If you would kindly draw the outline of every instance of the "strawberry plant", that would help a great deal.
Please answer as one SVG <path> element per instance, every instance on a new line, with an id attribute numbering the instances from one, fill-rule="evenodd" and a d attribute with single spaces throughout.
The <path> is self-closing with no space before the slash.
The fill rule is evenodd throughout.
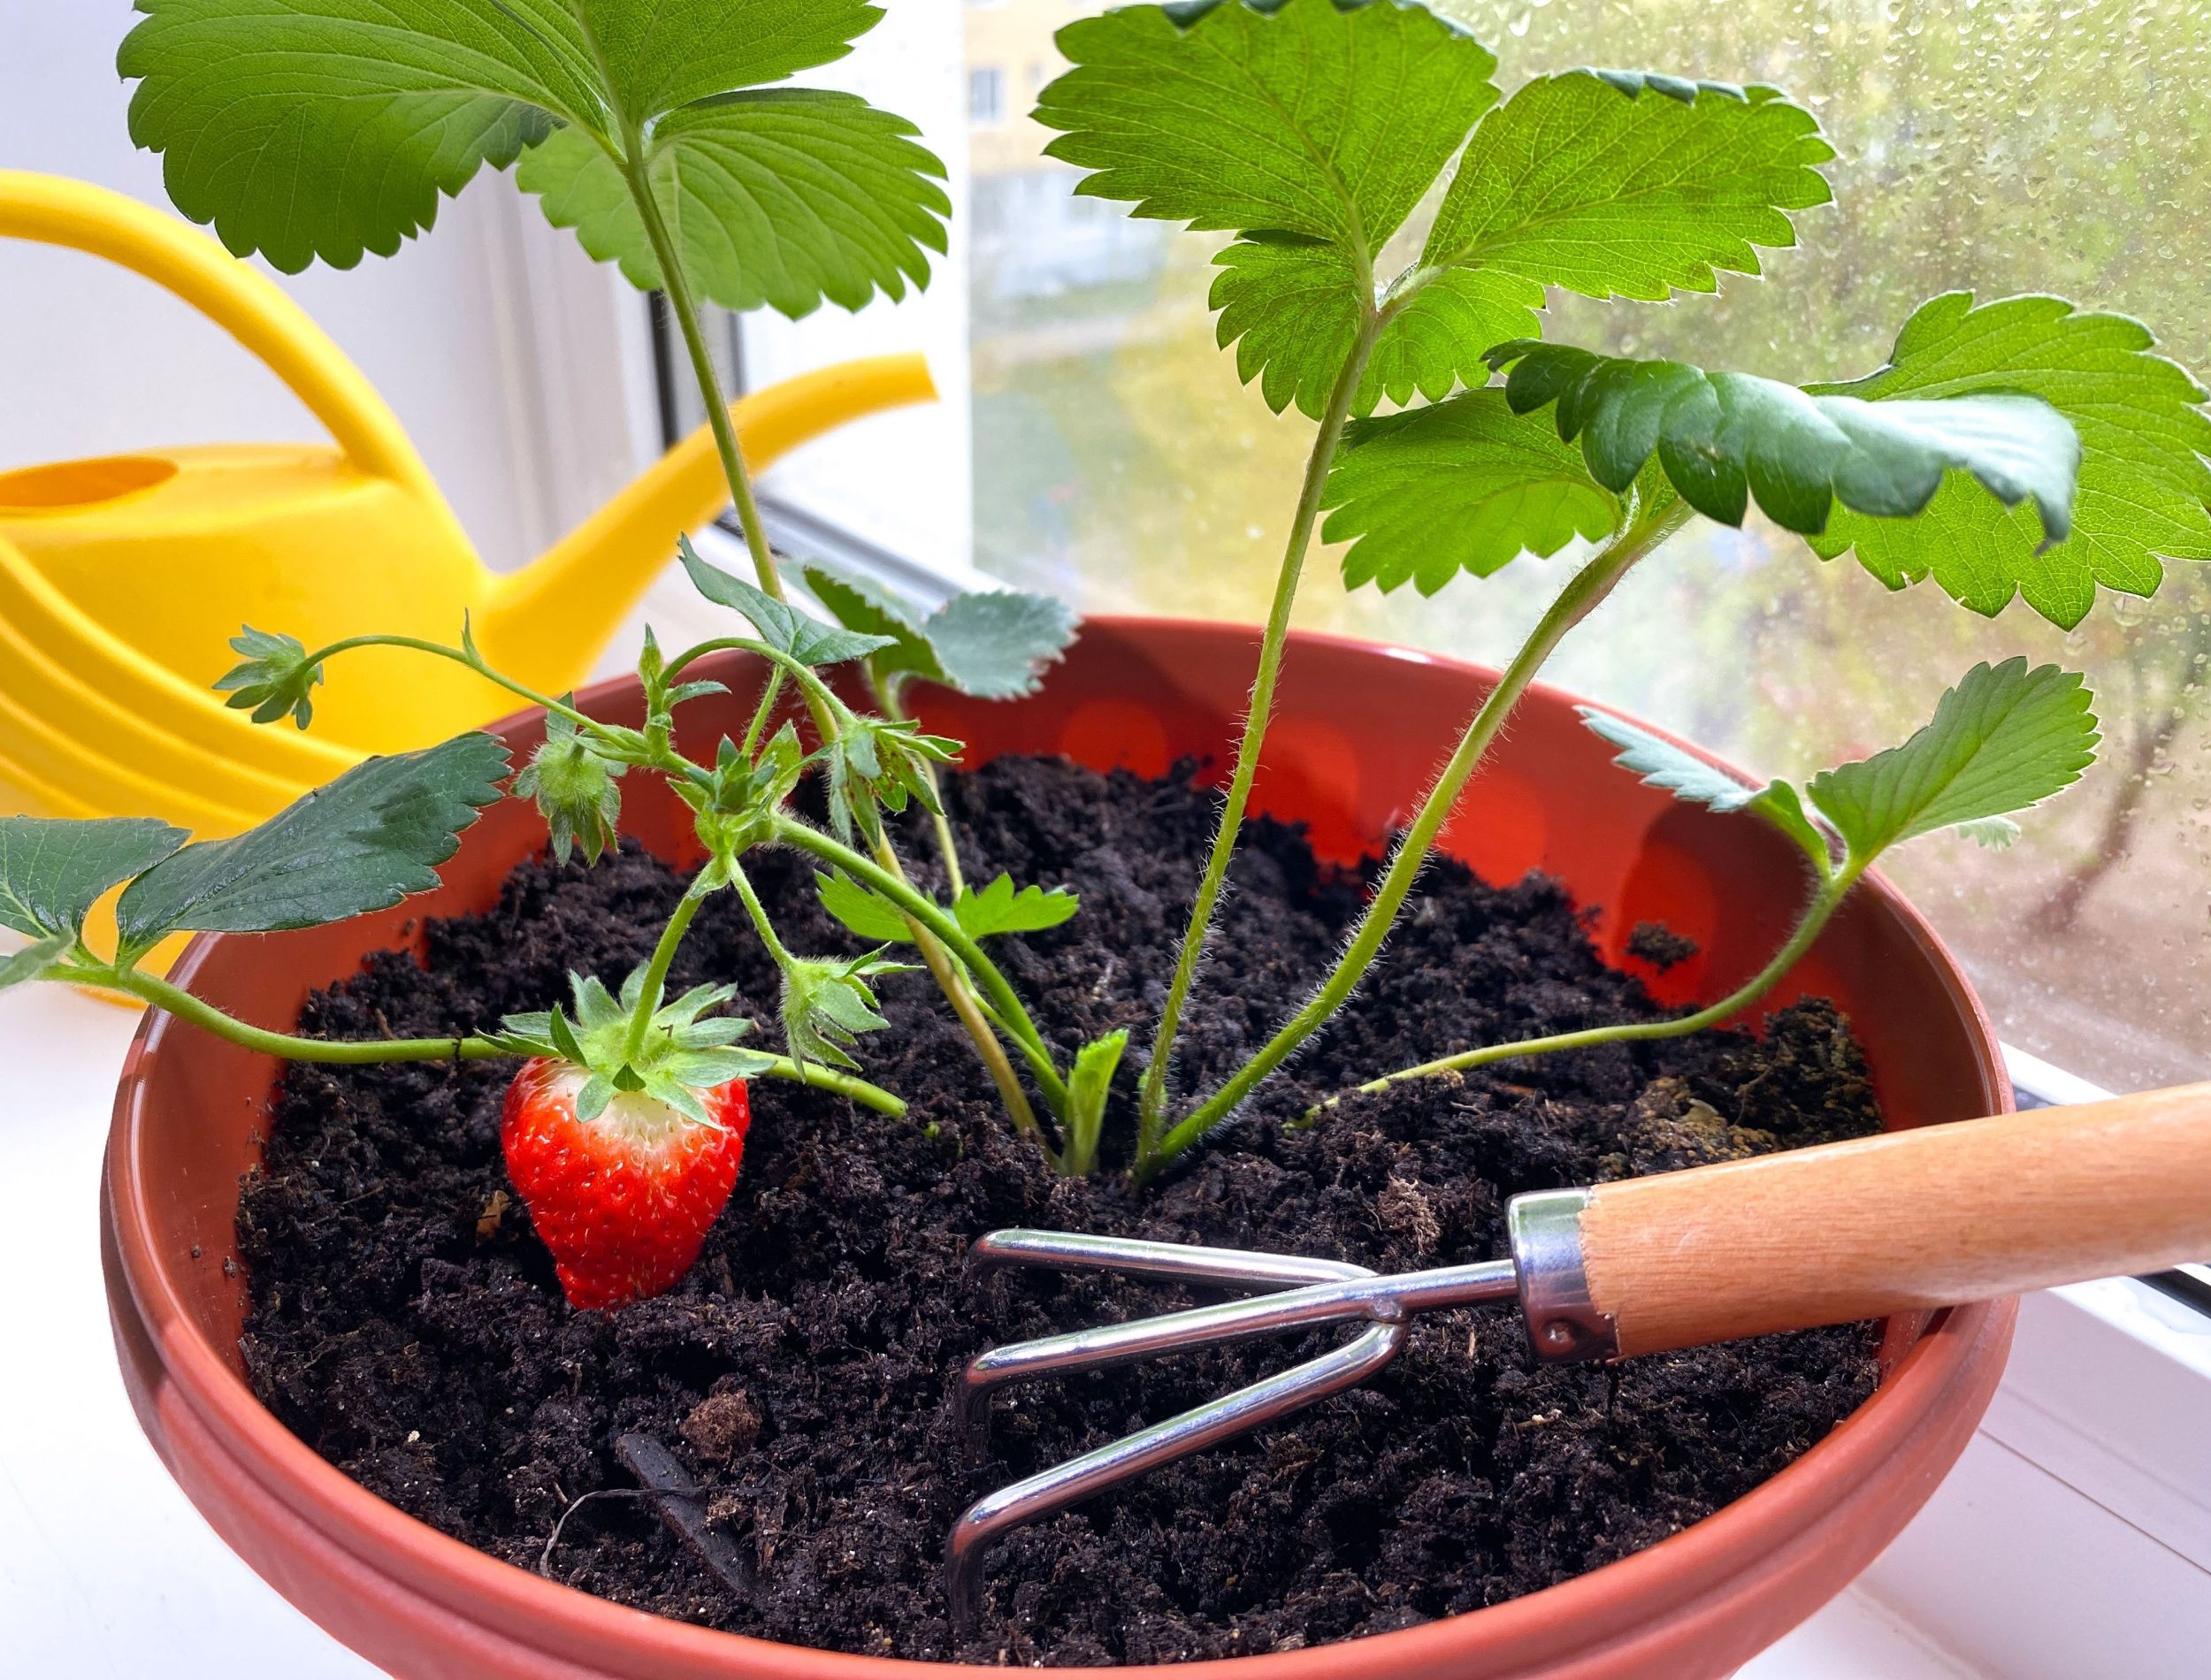
<path id="1" fill-rule="evenodd" d="M 1211 300 L 1243 380 L 1313 424 L 1219 825 L 1136 1084 L 1128 1166 L 1141 1183 L 1221 1123 L 1343 1004 L 1379 952 L 1453 808 L 1519 699 L 1561 640 L 1695 516 L 1740 525 L 1754 506 L 1828 560 L 1848 553 L 1893 589 L 1923 582 L 1990 616 L 2015 599 L 2069 627 L 2107 590 L 2154 592 L 2164 558 L 2211 559 L 2211 431 L 2203 390 L 2133 322 L 2047 298 L 1936 297 L 1904 323 L 1886 365 L 1858 381 L 1821 384 L 1603 354 L 1540 337 L 1549 287 L 1635 304 L 1715 290 L 1721 272 L 1750 274 L 1830 197 L 1817 123 L 1776 89 L 1608 71 L 1542 74 L 1502 98 L 1490 51 L 1458 27 L 1401 0 L 1209 0 L 1113 10 L 1060 31 L 1071 69 L 1039 95 L 1052 154 L 1086 172 L 1076 190 L 1186 227 L 1224 233 Z M 552 220 L 668 301 L 691 354 L 754 568 L 747 582 L 679 547 L 692 583 L 751 626 L 668 656 L 648 633 L 639 666 L 642 727 L 612 726 L 500 674 L 473 645 L 365 634 L 317 649 L 248 626 L 218 688 L 258 723 L 309 726 L 325 662 L 378 645 L 460 662 L 547 713 L 545 739 L 508 788 L 542 813 L 555 854 L 593 863 L 615 843 L 631 778 L 663 777 L 688 809 L 705 859 L 639 969 L 474 1035 L 352 1042 L 306 1038 L 229 1019 L 142 966 L 169 932 L 304 928 L 386 906 L 425 889 L 510 769 L 487 735 L 367 763 L 242 836 L 198 844 L 161 822 L 0 821 L 0 921 L 30 941 L 0 964 L 0 987 L 42 977 L 126 993 L 259 1051 L 322 1062 L 522 1058 L 504 1119 L 509 1167 L 578 1304 L 613 1304 L 680 1277 L 736 1179 L 754 1077 L 805 1081 L 896 1117 L 903 1102 L 857 1075 L 883 980 L 919 958 L 971 1038 L 1014 1125 L 1063 1172 L 1095 1171 L 1128 1031 L 1063 1052 L 1037 1027 L 988 943 L 1066 922 L 1077 897 L 961 859 L 938 790 L 961 745 L 925 730 L 908 705 L 917 683 L 1001 699 L 1029 693 L 1075 628 L 1063 606 L 1013 592 L 964 595 L 930 612 L 818 562 L 803 577 L 825 618 L 791 599 L 761 526 L 699 324 L 699 300 L 797 315 L 924 285 L 947 204 L 910 126 L 849 95 L 777 84 L 841 56 L 879 13 L 845 0 L 145 0 L 123 50 L 135 139 L 159 151 L 179 208 L 286 269 L 395 250 L 483 165 L 511 166 Z M 1174 1050 L 1251 794 L 1305 559 L 1316 537 L 1341 543 L 1346 584 L 1427 592 L 1573 547 L 1572 571 L 1419 800 L 1337 959 L 1304 1006 L 1212 1090 L 1177 1095 Z M 1622 767 L 1684 798 L 1771 823 L 1802 852 L 1809 884 L 1803 913 L 1763 970 L 1723 1000 L 1673 1019 L 1440 1051 L 1362 1088 L 1574 1048 L 1699 1031 L 1755 1004 L 1794 963 L 1888 846 L 1944 828 L 2001 845 L 2015 816 L 2077 780 L 2098 745 L 2091 699 L 2077 676 L 2016 660 L 1969 672 L 1907 743 L 1807 779 L 1746 788 L 1664 739 L 1593 709 Z M 730 890 L 780 974 L 779 1052 L 751 1047 L 723 985 L 667 997 L 671 965 L 700 905 Z M 868 947 L 858 955 L 792 951 L 745 870 L 768 845 L 808 853 L 823 907 Z M 698 760 L 675 747 L 678 709 L 719 689 L 693 668 L 724 649 L 761 661 L 768 674 L 746 728 Z M 945 891 L 917 886 L 896 847 L 899 815 L 929 816 Z M 119 886 L 118 949 L 96 952 L 83 933 L 93 902 Z M 799 816 L 793 798 L 811 775 L 827 822 Z"/>
<path id="2" fill-rule="evenodd" d="M 1501 100 L 1491 53 L 1461 27 L 1398 0 L 1207 0 L 1193 5 L 1128 7 L 1068 25 L 1058 39 L 1073 68 L 1041 92 L 1036 118 L 1058 132 L 1048 152 L 1087 172 L 1076 191 L 1128 203 L 1131 214 L 1232 235 L 1214 258 L 1218 339 L 1276 413 L 1294 406 L 1315 423 L 1214 848 L 1197 896 L 1140 1090 L 1136 1172 L 1145 1177 L 1218 1124 L 1341 1007 L 1378 953 L 1441 829 L 1516 702 L 1561 640 L 1695 515 L 1739 525 L 1754 502 L 1825 559 L 1848 553 L 1894 589 L 1929 579 L 1968 608 L 1993 616 L 2016 597 L 2060 625 L 2077 622 L 2101 587 L 2146 595 L 2161 582 L 2161 558 L 2211 559 L 2211 428 L 2201 388 L 2135 322 L 2047 298 L 1936 297 L 1903 325 L 1887 366 L 1848 384 L 1809 384 L 1603 355 L 1538 338 L 1547 287 L 1633 302 L 1715 290 L 1719 272 L 1759 273 L 1758 249 L 1794 244 L 1797 218 L 1832 197 L 1819 166 L 1833 156 L 1813 117 L 1772 88 L 1587 69 L 1537 77 Z M 1436 592 L 1458 576 L 1592 545 L 1473 718 L 1404 831 L 1340 958 L 1306 1005 L 1219 1087 L 1170 1114 L 1173 1049 L 1259 765 L 1294 600 L 1315 531 L 1346 546 L 1345 583 Z M 1902 755 L 1828 773 L 1793 828 L 1822 883 L 1798 935 L 1804 943 L 1878 850 L 1918 828 L 1886 832 L 1865 813 L 1819 802 L 1887 766 L 1934 767 L 2001 682 L 1977 671 Z M 1956 822 L 1999 818 L 2072 780 L 2095 738 L 2078 684 L 2072 731 L 1993 727 Z M 1409 241 L 1410 218 L 1441 187 L 1423 237 Z M 2047 696 L 2060 676 L 2000 669 Z M 1774 980 L 1803 947 L 1794 939 L 1754 988 Z"/>

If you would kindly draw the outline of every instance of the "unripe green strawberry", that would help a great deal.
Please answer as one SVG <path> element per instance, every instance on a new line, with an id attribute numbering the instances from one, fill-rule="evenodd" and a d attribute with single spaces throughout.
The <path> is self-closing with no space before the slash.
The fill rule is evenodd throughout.
<path id="1" fill-rule="evenodd" d="M 678 1281 L 696 1260 L 707 1233 L 732 1193 L 750 1121 L 746 1085 L 741 1078 L 697 1093 L 710 1118 L 702 1123 L 644 1091 L 616 1091 L 593 1120 L 578 1119 L 576 1097 L 590 1076 L 583 1069 L 555 1058 L 539 1058 L 526 1062 L 508 1089 L 502 1117 L 501 1139 L 508 1171 L 548 1250 L 570 1303 L 579 1310 L 606 1308 L 663 1292 Z"/>

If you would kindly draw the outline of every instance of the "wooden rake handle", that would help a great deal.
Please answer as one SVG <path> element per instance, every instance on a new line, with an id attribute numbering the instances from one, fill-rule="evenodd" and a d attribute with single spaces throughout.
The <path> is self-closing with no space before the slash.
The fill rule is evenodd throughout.
<path id="1" fill-rule="evenodd" d="M 1932 1126 L 1594 1187 L 1580 1208 L 1579 1239 L 1588 1304 L 1610 1317 L 1620 1356 L 2008 1295 L 2060 1284 L 2211 1259 L 2211 1082 L 2072 1106 Z"/>

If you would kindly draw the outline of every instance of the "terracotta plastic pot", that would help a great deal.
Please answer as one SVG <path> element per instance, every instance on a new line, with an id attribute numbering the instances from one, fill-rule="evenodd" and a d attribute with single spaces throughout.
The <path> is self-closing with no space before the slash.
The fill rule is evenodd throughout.
<path id="1" fill-rule="evenodd" d="M 886 1680 L 948 1673 L 946 1667 L 834 1654 L 715 1632 L 618 1607 L 493 1560 L 381 1502 L 290 1435 L 247 1387 L 237 1346 L 245 1289 L 226 1271 L 239 1188 L 278 1069 L 272 1062 L 157 1016 L 141 1028 L 118 1094 L 103 1206 L 108 1294 L 126 1380 L 143 1427 L 187 1493 L 226 1540 L 302 1610 L 374 1662 L 404 1676 L 747 1676 L 756 1680 Z M 1726 1674 L 1846 1585 L 1918 1509 L 1963 1447 L 1997 1383 L 2012 1331 L 2014 1302 L 1970 1305 L 1890 1326 L 1877 1394 L 1804 1458 L 1750 1493 L 1663 1543 L 1566 1584 L 1499 1606 L 1402 1631 L 1297 1652 L 1182 1666 L 1179 1680 L 1645 1676 L 1688 1680 Z M 1653 982 L 1663 996 L 1715 995 L 1762 961 L 1802 899 L 1802 863 L 1762 824 L 1678 804 L 1615 768 L 1562 692 L 1531 691 L 1447 837 L 1450 848 L 1495 880 L 1543 867 L 1599 910 L 1596 936 L 1615 953 L 1636 921 L 1654 917 L 1698 942 L 1700 956 Z M 1348 859 L 1402 820 L 1493 674 L 1418 653 L 1307 635 L 1293 638 L 1259 796 L 1263 808 L 1305 820 L 1323 852 Z M 1179 755 L 1221 755 L 1249 683 L 1258 635 L 1245 628 L 1111 618 L 1094 622 L 1038 699 L 1001 706 L 930 694 L 926 722 L 969 742 L 971 757 L 1057 751 L 1089 765 L 1159 772 Z M 1887 885 L 1871 878 L 1782 991 L 1834 997 L 1865 1042 L 1889 1123 L 1913 1126 L 2005 1110 L 2010 1100 L 1993 1031 L 1955 964 L 1924 922 Z M 295 935 L 201 937 L 176 971 L 191 990 L 253 1021 L 288 1024 L 308 990 L 354 973 L 364 951 L 407 943 L 420 918 L 484 908 L 510 866 L 542 842 L 533 814 L 509 802 L 470 831 L 440 891 L 381 915 Z M 741 726 L 756 669 L 732 657 L 715 671 L 735 692 L 687 708 L 691 752 Z M 631 829 L 674 859 L 686 852 L 678 806 L 632 797 Z M 639 721 L 633 683 L 593 689 L 584 703 L 608 719 Z M 519 749 L 534 745 L 542 722 L 524 715 L 502 729 Z"/>

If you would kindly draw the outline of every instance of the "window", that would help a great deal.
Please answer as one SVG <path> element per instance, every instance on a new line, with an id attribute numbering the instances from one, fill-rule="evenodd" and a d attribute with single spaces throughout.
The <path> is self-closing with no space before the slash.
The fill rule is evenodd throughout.
<path id="1" fill-rule="evenodd" d="M 997 125 L 1004 118 L 1003 73 L 998 68 L 992 66 L 971 68 L 968 79 L 970 122 L 979 125 Z"/>

